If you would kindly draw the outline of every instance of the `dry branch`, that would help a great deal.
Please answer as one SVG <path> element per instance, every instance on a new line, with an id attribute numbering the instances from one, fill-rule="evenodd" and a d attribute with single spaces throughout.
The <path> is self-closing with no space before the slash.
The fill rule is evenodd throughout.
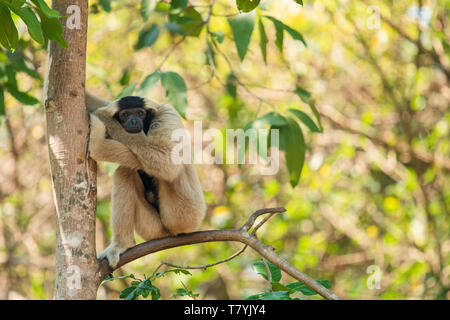
<path id="1" fill-rule="evenodd" d="M 250 233 L 249 232 L 258 217 L 264 214 L 272 214 L 285 212 L 285 208 L 268 208 L 261 209 L 253 213 L 242 227 L 237 229 L 217 230 L 200 231 L 191 233 L 151 240 L 137 245 L 129 249 L 122 254 L 116 269 L 139 258 L 155 252 L 181 246 L 207 242 L 224 241 L 231 241 L 240 242 L 250 247 L 259 253 L 263 257 L 279 268 L 318 293 L 326 299 L 333 300 L 340 300 L 340 298 L 319 283 L 315 280 L 299 270 L 275 253 L 273 247 L 265 244 L 258 240 L 254 232 Z M 114 270 L 109 265 L 107 259 L 102 259 L 99 263 L 98 279 L 99 283 L 109 274 Z M 261 223 L 254 228 L 254 231 L 261 226 Z"/>

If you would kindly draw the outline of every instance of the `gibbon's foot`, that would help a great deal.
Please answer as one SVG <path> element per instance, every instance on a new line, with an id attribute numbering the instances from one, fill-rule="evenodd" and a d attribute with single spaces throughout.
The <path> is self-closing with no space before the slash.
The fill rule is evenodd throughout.
<path id="1" fill-rule="evenodd" d="M 97 255 L 98 260 L 102 260 L 103 258 L 107 258 L 109 264 L 112 268 L 116 267 L 120 259 L 120 254 L 127 250 L 129 248 L 121 248 L 118 243 L 113 242 L 104 250 Z"/>

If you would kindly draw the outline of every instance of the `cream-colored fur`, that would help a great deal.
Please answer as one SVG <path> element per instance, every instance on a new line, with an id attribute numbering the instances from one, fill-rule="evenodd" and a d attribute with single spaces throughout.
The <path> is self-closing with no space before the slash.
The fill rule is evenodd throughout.
<path id="1" fill-rule="evenodd" d="M 147 240 L 194 231 L 198 228 L 205 214 L 206 207 L 202 191 L 195 167 L 191 164 L 174 164 L 171 159 L 171 153 L 174 143 L 171 139 L 172 131 L 183 127 L 182 121 L 175 109 L 169 105 L 156 103 L 146 100 L 145 108 L 155 110 L 155 115 L 147 135 L 143 132 L 136 134 L 129 134 L 112 116 L 119 111 L 117 101 L 109 103 L 86 92 L 88 108 L 91 112 L 91 131 L 89 148 L 91 157 L 98 161 L 116 162 L 120 165 L 114 175 L 113 182 L 111 219 L 113 235 L 111 245 L 98 255 L 99 260 L 106 257 L 112 267 L 116 266 L 122 252 L 134 245 L 134 231 Z M 160 214 L 145 200 L 143 184 L 137 172 L 138 169 L 144 170 L 147 174 L 154 177 L 158 180 Z"/>

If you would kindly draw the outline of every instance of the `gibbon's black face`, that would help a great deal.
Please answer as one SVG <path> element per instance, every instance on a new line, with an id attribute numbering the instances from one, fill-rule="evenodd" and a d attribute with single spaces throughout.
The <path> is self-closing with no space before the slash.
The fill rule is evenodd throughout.
<path id="1" fill-rule="evenodd" d="M 119 111 L 114 117 L 123 127 L 128 133 L 138 133 L 143 130 L 147 135 L 151 121 L 153 113 L 144 108 L 145 101 L 140 97 L 134 96 L 122 97 L 118 102 Z"/>

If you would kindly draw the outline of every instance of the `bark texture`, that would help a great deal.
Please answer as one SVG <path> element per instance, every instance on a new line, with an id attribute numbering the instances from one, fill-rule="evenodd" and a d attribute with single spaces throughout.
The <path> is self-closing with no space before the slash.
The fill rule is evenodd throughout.
<path id="1" fill-rule="evenodd" d="M 54 299 L 95 299 L 97 290 L 95 276 L 97 265 L 95 246 L 96 173 L 96 165 L 88 156 L 89 123 L 85 103 L 85 76 L 88 0 L 53 0 L 53 8 L 59 11 L 62 16 L 70 16 L 73 12 L 66 9 L 74 5 L 79 7 L 80 21 L 79 28 L 66 24 L 66 18 L 62 18 L 63 36 L 71 48 L 65 49 L 52 42 L 50 43 L 48 65 L 48 81 L 46 85 L 45 102 L 48 144 L 56 214 L 56 263 Z"/>

